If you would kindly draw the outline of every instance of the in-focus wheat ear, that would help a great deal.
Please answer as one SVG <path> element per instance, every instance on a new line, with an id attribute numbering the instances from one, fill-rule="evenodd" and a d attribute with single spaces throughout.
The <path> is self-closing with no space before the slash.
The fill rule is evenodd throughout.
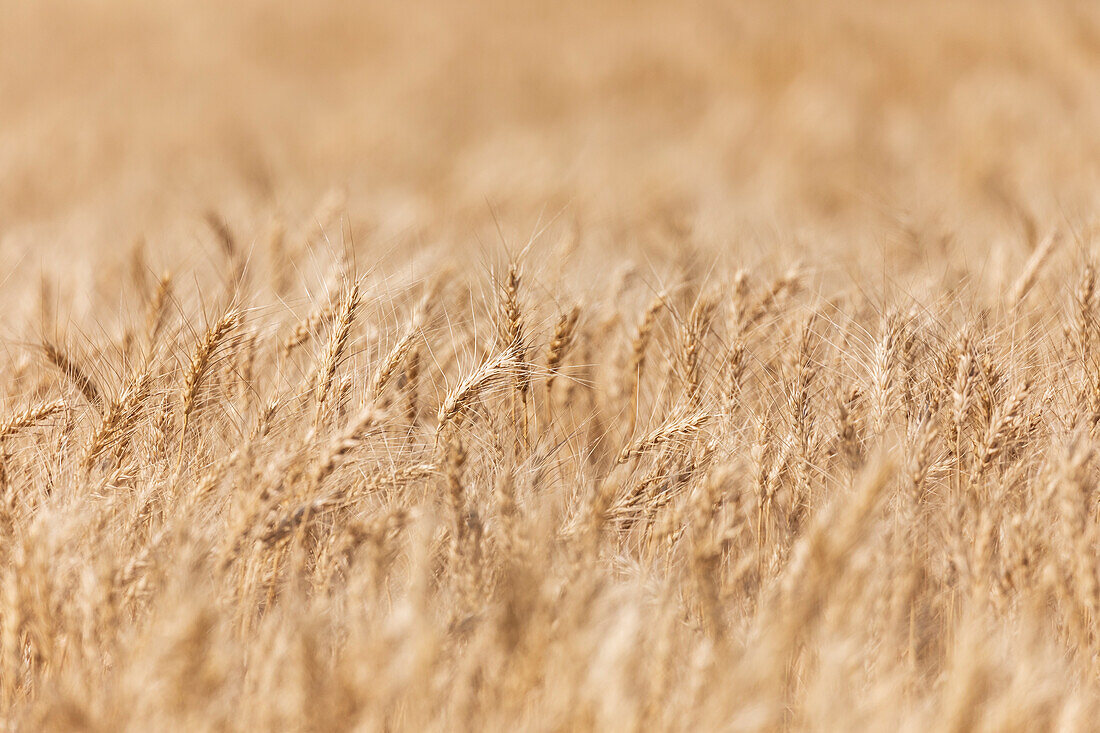
<path id="1" fill-rule="evenodd" d="M 624 463 L 633 457 L 640 456 L 657 447 L 672 441 L 688 439 L 696 434 L 712 416 L 701 409 L 674 417 L 653 431 L 623 448 L 618 457 L 618 463 Z"/>
<path id="2" fill-rule="evenodd" d="M 507 276 L 501 287 L 500 304 L 500 311 L 498 315 L 498 347 L 503 351 L 517 351 L 518 358 L 514 373 L 514 389 L 511 399 L 511 422 L 514 427 L 520 427 L 522 411 L 522 422 L 520 439 L 516 447 L 528 444 L 528 430 L 527 398 L 530 381 L 529 370 L 525 362 L 527 349 L 525 340 L 523 310 L 520 301 L 521 274 L 517 264 L 513 262 L 509 264 Z"/>
<path id="3" fill-rule="evenodd" d="M 329 407 L 329 402 L 333 379 L 347 347 L 351 331 L 360 303 L 360 284 L 355 282 L 348 287 L 339 309 L 339 313 L 325 351 L 316 373 L 316 387 L 315 391 L 316 407 L 314 418 L 314 426 L 318 425 Z"/>
<path id="4" fill-rule="evenodd" d="M 548 413 L 552 413 L 553 407 L 553 386 L 561 368 L 568 356 L 574 340 L 581 309 L 579 304 L 575 304 L 569 311 L 560 314 L 556 323 L 552 338 L 547 348 L 546 361 L 547 374 L 545 382 L 546 406 Z"/>
<path id="5" fill-rule="evenodd" d="M 689 405 L 694 409 L 699 409 L 701 405 L 702 374 L 701 376 L 704 343 L 711 327 L 717 305 L 717 299 L 710 295 L 699 298 L 694 304 L 681 331 L 681 348 L 679 353 L 682 376 Z"/>
<path id="6" fill-rule="evenodd" d="M 179 451 L 177 462 L 177 472 L 182 464 L 187 430 L 196 407 L 196 399 L 204 380 L 208 375 L 212 359 L 218 349 L 228 338 L 240 322 L 240 314 L 235 310 L 230 310 L 210 326 L 194 348 L 184 379 L 184 388 L 181 396 L 182 406 Z"/>
<path id="7" fill-rule="evenodd" d="M 378 400 L 403 363 L 411 357 L 418 341 L 421 337 L 421 330 L 429 311 L 430 301 L 425 299 L 415 309 L 408 325 L 399 339 L 390 350 L 380 366 L 373 376 L 370 387 L 371 399 Z"/>
<path id="8" fill-rule="evenodd" d="M 504 380 L 514 374 L 521 364 L 521 347 L 514 342 L 509 348 L 483 363 L 469 374 L 448 393 L 440 406 L 437 415 L 437 433 L 440 433 L 454 421 L 467 412 L 492 385 Z"/>

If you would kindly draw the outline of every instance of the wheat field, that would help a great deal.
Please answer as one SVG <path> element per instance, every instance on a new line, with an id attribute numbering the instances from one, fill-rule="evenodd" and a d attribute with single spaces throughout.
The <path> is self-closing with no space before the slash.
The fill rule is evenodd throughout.
<path id="1" fill-rule="evenodd" d="M 456 731 L 972 731 L 1094 730 L 1100 717 L 1100 215 L 1100 7 L 1089 0 L 835 1 L 510 0 L 316 3 L 0 0 L 0 729 L 18 731 Z"/>

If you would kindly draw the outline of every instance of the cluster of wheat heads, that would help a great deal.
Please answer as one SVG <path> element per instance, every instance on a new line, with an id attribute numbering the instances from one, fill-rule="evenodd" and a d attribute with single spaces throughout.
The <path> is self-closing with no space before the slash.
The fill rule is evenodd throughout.
<path id="1" fill-rule="evenodd" d="M 604 291 L 546 273 L 538 249 L 479 269 L 425 261 L 404 281 L 387 272 L 357 272 L 352 258 L 338 256 L 311 300 L 277 299 L 287 262 L 264 269 L 221 229 L 224 281 L 202 283 L 203 300 L 186 298 L 187 280 L 136 264 L 123 294 L 131 317 L 112 330 L 101 321 L 27 324 L 27 332 L 50 335 L 8 348 L 0 430 L 0 706 L 5 726 L 29 730 L 331 730 L 535 730 L 1089 729 L 1099 712 L 1096 443 L 1100 414 L 1100 313 L 1094 273 L 1081 249 L 1063 248 L 1053 276 L 1050 244 L 1041 244 L 1004 296 L 933 286 L 929 302 L 824 285 L 809 267 L 699 268 L 671 263 L 655 282 L 627 269 Z M 1035 283 L 1075 271 L 1077 285 L 1060 299 L 1040 296 Z M 30 319 L 51 318 L 47 298 Z"/>

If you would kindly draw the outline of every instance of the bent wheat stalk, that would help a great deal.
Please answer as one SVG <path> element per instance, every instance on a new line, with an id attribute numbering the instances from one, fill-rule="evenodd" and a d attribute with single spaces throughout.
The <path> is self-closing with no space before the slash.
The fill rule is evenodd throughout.
<path id="1" fill-rule="evenodd" d="M 15 414 L 0 426 L 0 440 L 4 439 L 21 429 L 31 426 L 59 412 L 67 406 L 63 400 L 58 400 L 27 408 Z"/>
<path id="2" fill-rule="evenodd" d="M 437 419 L 437 434 L 441 432 L 482 396 L 491 385 L 514 374 L 521 365 L 521 345 L 514 343 L 495 357 L 485 362 L 471 373 L 449 392 L 438 410 Z"/>
<path id="3" fill-rule="evenodd" d="M 675 440 L 683 440 L 695 436 L 711 416 L 708 412 L 700 410 L 673 418 L 644 437 L 623 448 L 618 457 L 618 463 L 624 463 L 634 457 L 638 457 L 655 448 Z"/>

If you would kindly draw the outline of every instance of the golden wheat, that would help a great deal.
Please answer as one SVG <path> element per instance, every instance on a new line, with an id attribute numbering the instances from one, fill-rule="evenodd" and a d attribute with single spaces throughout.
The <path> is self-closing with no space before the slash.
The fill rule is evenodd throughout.
<path id="1" fill-rule="evenodd" d="M 1100 715 L 1100 394 L 1098 5 L 1078 0 L 877 3 L 872 0 L 538 3 L 533 0 L 417 3 L 417 13 L 383 3 L 0 2 L 0 720 L 0 731 L 478 731 L 961 731 L 1094 730 Z"/>

